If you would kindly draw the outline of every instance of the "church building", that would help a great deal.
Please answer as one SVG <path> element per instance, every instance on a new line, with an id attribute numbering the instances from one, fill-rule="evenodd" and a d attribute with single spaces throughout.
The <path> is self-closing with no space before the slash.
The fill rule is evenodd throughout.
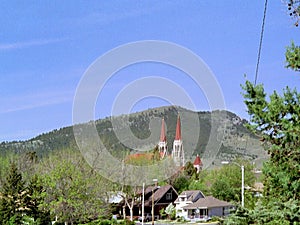
<path id="1" fill-rule="evenodd" d="M 176 165 L 182 167 L 185 165 L 185 157 L 184 153 L 183 144 L 181 133 L 181 122 L 180 117 L 178 114 L 177 120 L 175 136 L 173 143 L 173 148 L 171 152 L 171 156 L 173 159 Z M 165 121 L 163 117 L 162 122 L 161 128 L 160 139 L 158 145 L 158 147 L 161 159 L 162 159 L 168 156 L 168 148 L 165 130 Z M 202 168 L 202 163 L 200 158 L 198 154 L 194 162 L 194 166 L 197 170 L 198 173 Z"/>

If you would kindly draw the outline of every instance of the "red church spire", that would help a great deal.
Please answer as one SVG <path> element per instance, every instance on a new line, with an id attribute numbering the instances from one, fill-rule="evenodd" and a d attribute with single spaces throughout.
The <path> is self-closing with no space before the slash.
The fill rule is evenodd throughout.
<path id="1" fill-rule="evenodd" d="M 193 165 L 196 166 L 202 166 L 202 162 L 200 157 L 197 153 L 197 155 L 194 161 Z"/>
<path id="2" fill-rule="evenodd" d="M 165 124 L 164 119 L 163 117 L 162 122 L 161 129 L 160 142 L 166 142 L 165 128 Z"/>
<path id="3" fill-rule="evenodd" d="M 176 131 L 175 140 L 181 140 L 181 126 L 180 117 L 179 114 L 177 120 Z"/>

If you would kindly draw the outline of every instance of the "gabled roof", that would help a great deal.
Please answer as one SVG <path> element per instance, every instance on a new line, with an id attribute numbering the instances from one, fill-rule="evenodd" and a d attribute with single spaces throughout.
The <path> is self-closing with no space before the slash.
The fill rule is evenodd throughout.
<path id="1" fill-rule="evenodd" d="M 215 198 L 212 196 L 208 196 L 204 198 L 200 198 L 197 202 L 194 203 L 183 207 L 183 209 L 189 209 L 206 208 L 211 208 L 222 207 L 226 207 L 233 206 L 232 204 L 225 201 L 220 200 Z"/>
<path id="2" fill-rule="evenodd" d="M 192 202 L 196 202 L 199 198 L 201 198 L 205 197 L 203 193 L 199 190 L 186 190 L 188 191 L 183 191 L 178 197 L 175 201 L 175 202 L 179 202 L 179 198 L 180 196 L 184 196 L 185 195 L 187 199 L 186 201 Z"/>
<path id="3" fill-rule="evenodd" d="M 197 153 L 197 155 L 194 161 L 193 165 L 196 165 L 194 166 L 199 165 L 203 165 L 201 159 L 199 155 Z"/>
<path id="4" fill-rule="evenodd" d="M 156 204 L 171 188 L 175 194 L 179 195 L 178 194 L 174 188 L 172 188 L 174 187 L 170 185 L 167 185 L 157 188 L 153 195 L 153 199 L 155 203 Z M 146 200 L 145 198 L 145 206 L 148 206 L 152 204 L 152 195 Z"/>

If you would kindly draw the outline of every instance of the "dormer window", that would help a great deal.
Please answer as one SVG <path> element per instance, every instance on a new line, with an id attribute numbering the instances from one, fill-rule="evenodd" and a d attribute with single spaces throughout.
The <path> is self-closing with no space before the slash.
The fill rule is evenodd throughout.
<path id="1" fill-rule="evenodd" d="M 172 200 L 172 192 L 168 193 L 166 195 L 166 200 Z"/>

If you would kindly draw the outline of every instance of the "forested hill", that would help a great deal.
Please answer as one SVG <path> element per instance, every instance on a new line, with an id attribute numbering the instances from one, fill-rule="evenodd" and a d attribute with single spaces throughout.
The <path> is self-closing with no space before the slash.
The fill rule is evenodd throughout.
<path id="1" fill-rule="evenodd" d="M 147 150 L 153 149 L 158 142 L 160 135 L 161 119 L 164 118 L 167 129 L 167 139 L 170 152 L 171 151 L 175 133 L 176 122 L 178 114 L 182 117 L 181 121 L 182 127 L 182 137 L 185 150 L 191 151 L 193 156 L 197 154 L 202 155 L 207 149 L 209 138 L 216 141 L 216 149 L 220 143 L 220 150 L 217 151 L 217 160 L 229 160 L 236 157 L 241 157 L 253 160 L 257 158 L 265 158 L 266 154 L 263 150 L 258 138 L 251 134 L 244 126 L 247 121 L 228 111 L 198 112 L 190 111 L 180 107 L 169 106 L 167 107 L 161 107 L 131 114 L 97 120 L 96 127 L 99 135 L 106 148 L 110 150 L 111 154 L 118 156 L 134 151 L 123 143 L 127 143 L 136 149 Z M 76 142 L 73 133 L 73 127 L 69 126 L 40 135 L 27 141 L 3 142 L 0 145 L 0 149 L 1 153 L 10 152 L 16 152 L 18 153 L 30 151 L 35 151 L 38 155 L 42 156 L 52 151 L 67 149 L 77 149 Z M 148 144 L 139 143 L 130 143 L 130 140 L 120 140 L 120 135 L 117 138 L 116 133 L 120 133 L 122 137 L 126 137 L 128 131 L 125 127 L 129 127 L 131 132 L 139 139 L 148 139 Z M 199 120 L 200 130 L 198 142 L 194 144 L 191 138 L 194 134 L 194 121 L 188 118 L 196 116 Z M 154 124 L 156 128 L 150 131 L 151 121 L 154 117 L 156 119 Z M 117 126 L 112 124 L 112 119 L 117 122 Z"/>

